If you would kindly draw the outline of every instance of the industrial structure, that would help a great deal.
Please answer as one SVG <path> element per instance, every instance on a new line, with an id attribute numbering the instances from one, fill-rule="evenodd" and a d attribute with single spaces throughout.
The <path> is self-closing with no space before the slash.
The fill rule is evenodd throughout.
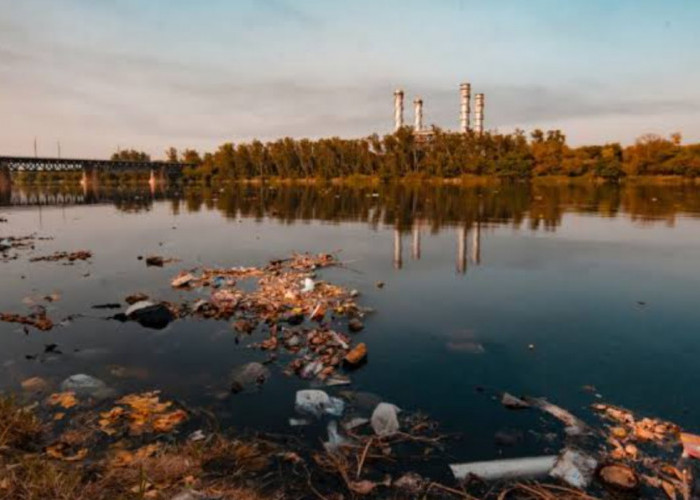
<path id="1" fill-rule="evenodd" d="M 462 83 L 459 88 L 460 94 L 459 132 L 465 133 L 473 132 L 478 135 L 483 134 L 484 130 L 484 108 L 485 100 L 483 92 L 475 95 L 474 129 L 471 125 L 471 83 Z M 432 134 L 432 130 L 424 128 L 423 121 L 423 101 L 420 97 L 416 97 L 413 102 L 414 104 L 414 134 L 419 137 L 424 138 L 429 138 Z M 404 92 L 401 88 L 394 91 L 394 131 L 397 131 L 404 126 Z"/>

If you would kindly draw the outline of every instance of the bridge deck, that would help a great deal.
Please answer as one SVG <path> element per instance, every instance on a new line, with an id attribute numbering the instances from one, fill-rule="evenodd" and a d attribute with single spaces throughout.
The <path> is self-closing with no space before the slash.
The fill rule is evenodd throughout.
<path id="1" fill-rule="evenodd" d="M 46 158 L 11 156 L 0 156 L 0 166 L 9 168 L 14 171 L 65 171 L 80 170 L 86 168 L 96 168 L 102 170 L 148 170 L 158 168 L 164 168 L 169 171 L 174 172 L 179 172 L 183 167 L 192 165 L 185 163 L 178 163 L 159 161 L 139 162 L 135 161 L 86 159 L 54 158 Z"/>

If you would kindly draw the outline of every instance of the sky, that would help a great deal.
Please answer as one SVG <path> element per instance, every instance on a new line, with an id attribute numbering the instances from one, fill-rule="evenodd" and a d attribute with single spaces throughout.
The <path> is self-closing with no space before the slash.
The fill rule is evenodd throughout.
<path id="1" fill-rule="evenodd" d="M 56 156 L 59 141 L 63 157 L 106 157 L 119 148 L 135 148 L 161 158 L 167 146 L 211 151 L 222 143 L 284 137 L 359 137 L 393 130 L 393 89 L 400 87 L 406 92 L 406 120 L 413 121 L 411 101 L 420 95 L 424 102 L 424 122 L 452 130 L 458 127 L 460 82 L 472 82 L 472 91 L 486 94 L 485 128 L 503 131 L 561 128 L 573 145 L 617 141 L 628 144 L 641 134 L 683 132 L 684 142 L 700 142 L 700 1 L 690 0 L 301 0 L 0 0 L 0 155 L 32 155 L 35 136 L 39 155 Z"/>

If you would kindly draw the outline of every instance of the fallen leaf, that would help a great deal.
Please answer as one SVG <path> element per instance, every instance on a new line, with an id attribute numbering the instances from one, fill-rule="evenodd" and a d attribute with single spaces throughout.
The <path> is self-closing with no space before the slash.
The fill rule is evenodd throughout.
<path id="1" fill-rule="evenodd" d="M 60 406 L 63 408 L 68 409 L 77 406 L 78 402 L 73 391 L 69 391 L 67 392 L 55 393 L 50 395 L 47 399 L 47 404 L 51 406 Z"/>

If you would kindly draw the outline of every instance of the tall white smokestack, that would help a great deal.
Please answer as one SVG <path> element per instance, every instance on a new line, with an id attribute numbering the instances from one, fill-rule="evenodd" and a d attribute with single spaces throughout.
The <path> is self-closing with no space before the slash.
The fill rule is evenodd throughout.
<path id="1" fill-rule="evenodd" d="M 394 91 L 394 111 L 395 131 L 397 131 L 404 126 L 404 93 L 402 89 L 398 89 Z"/>
<path id="2" fill-rule="evenodd" d="M 470 83 L 462 83 L 460 86 L 460 131 L 463 133 L 467 133 L 470 128 L 470 109 L 471 87 Z"/>
<path id="3" fill-rule="evenodd" d="M 475 95 L 475 132 L 478 134 L 482 134 L 484 131 L 484 93 L 480 93 Z"/>
<path id="4" fill-rule="evenodd" d="M 416 132 L 422 131 L 423 127 L 423 101 L 419 98 L 414 99 L 415 118 L 415 122 L 414 127 Z"/>

